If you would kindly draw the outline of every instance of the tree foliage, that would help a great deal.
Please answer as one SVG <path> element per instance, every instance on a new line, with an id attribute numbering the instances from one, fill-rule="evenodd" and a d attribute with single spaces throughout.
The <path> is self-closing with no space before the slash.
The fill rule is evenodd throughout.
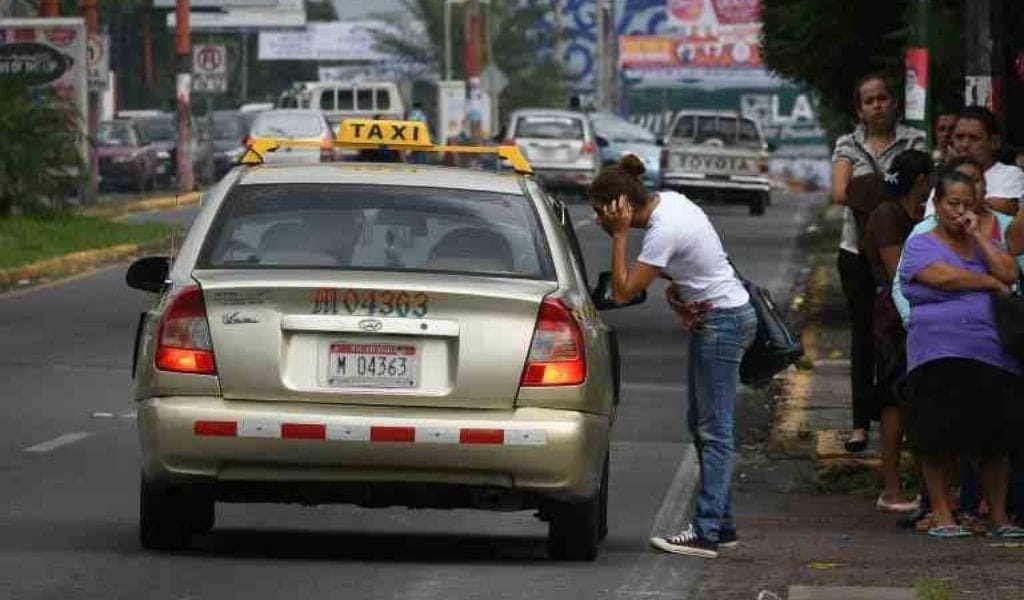
<path id="1" fill-rule="evenodd" d="M 58 98 L 51 90 L 44 88 L 27 88 L 20 84 L 6 79 L 0 79 L 0 139 L 4 140 L 4 148 L 0 155 L 0 217 L 10 215 L 15 206 L 24 211 L 63 197 L 74 190 L 78 181 L 76 173 L 84 173 L 76 144 L 79 119 L 74 108 Z"/>
<path id="2" fill-rule="evenodd" d="M 831 132 L 849 128 L 854 116 L 853 87 L 859 78 L 869 73 L 880 72 L 891 80 L 895 89 L 901 90 L 904 76 L 903 53 L 913 36 L 914 1 L 906 0 L 763 0 L 764 37 L 763 42 L 764 59 L 769 68 L 788 79 L 809 85 L 817 94 L 821 105 L 824 124 Z M 963 0 L 933 0 L 934 8 L 929 38 L 932 55 L 931 73 L 933 97 L 940 106 L 955 105 L 961 96 L 962 54 L 959 20 Z"/>

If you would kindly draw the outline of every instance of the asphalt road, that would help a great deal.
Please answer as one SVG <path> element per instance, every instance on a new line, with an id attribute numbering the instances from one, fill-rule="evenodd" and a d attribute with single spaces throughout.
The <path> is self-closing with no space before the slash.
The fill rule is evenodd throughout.
<path id="1" fill-rule="evenodd" d="M 471 511 L 372 510 L 343 506 L 218 505 L 218 526 L 209 534 L 197 537 L 195 550 L 178 555 L 143 552 L 136 539 L 139 455 L 133 409 L 127 393 L 135 320 L 150 298 L 124 286 L 124 264 L 75 279 L 0 297 L 0 598 L 194 599 L 209 598 L 405 598 L 417 600 L 527 598 L 682 598 L 701 575 L 703 560 L 652 553 L 647 546 L 648 536 L 681 527 L 696 479 L 696 462 L 684 428 L 685 337 L 665 308 L 661 288 L 652 291 L 648 304 L 606 313 L 605 318 L 620 330 L 624 367 L 624 393 L 613 443 L 610 501 L 610 533 L 596 563 L 558 563 L 545 561 L 545 526 L 527 513 L 502 514 Z M 795 238 L 816 203 L 809 198 L 779 196 L 764 218 L 748 217 L 744 207 L 714 205 L 707 209 L 745 274 L 785 296 L 794 278 Z M 591 221 L 586 206 L 571 207 L 592 278 L 608 267 L 609 241 Z M 180 210 L 169 218 L 187 221 L 194 212 Z"/>

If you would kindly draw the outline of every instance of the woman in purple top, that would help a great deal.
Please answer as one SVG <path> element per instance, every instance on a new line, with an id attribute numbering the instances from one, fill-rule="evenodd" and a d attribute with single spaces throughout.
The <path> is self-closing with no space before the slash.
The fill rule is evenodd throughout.
<path id="1" fill-rule="evenodd" d="M 948 502 L 948 468 L 959 453 L 968 452 L 980 456 L 984 492 L 989 504 L 994 537 L 1024 537 L 1024 529 L 1014 526 L 1005 513 L 1009 474 L 1008 450 L 1021 443 L 1019 433 L 1024 425 L 1024 403 L 1020 399 L 1021 363 L 1001 348 L 993 319 L 990 293 L 1007 293 L 1020 275 L 1015 259 L 991 240 L 989 233 L 978 226 L 978 218 L 972 209 L 978 198 L 970 178 L 954 171 L 943 175 L 936 188 L 938 226 L 931 232 L 908 239 L 898 274 L 912 311 L 907 340 L 908 375 L 905 389 L 909 439 L 921 462 L 937 525 L 928 534 L 940 537 L 971 536 L 971 531 L 956 524 Z"/>

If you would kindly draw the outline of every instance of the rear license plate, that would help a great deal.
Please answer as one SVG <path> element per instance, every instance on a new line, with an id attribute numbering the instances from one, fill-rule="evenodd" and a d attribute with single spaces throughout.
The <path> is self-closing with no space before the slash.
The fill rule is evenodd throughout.
<path id="1" fill-rule="evenodd" d="M 327 385 L 332 387 L 347 388 L 390 388 L 411 389 L 417 387 L 420 348 L 414 344 L 336 342 L 330 345 L 328 353 Z"/>

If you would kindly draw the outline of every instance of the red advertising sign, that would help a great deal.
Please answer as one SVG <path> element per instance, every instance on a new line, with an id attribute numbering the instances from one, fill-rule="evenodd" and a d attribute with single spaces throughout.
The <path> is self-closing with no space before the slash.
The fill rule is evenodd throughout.
<path id="1" fill-rule="evenodd" d="M 926 105 L 929 71 L 928 48 L 917 48 L 907 48 L 905 55 L 905 94 L 904 109 L 905 117 L 909 120 L 923 121 L 926 117 Z"/>
<path id="2" fill-rule="evenodd" d="M 760 21 L 762 5 L 760 0 L 712 0 L 716 15 L 720 24 L 725 25 L 754 23 Z"/>
<path id="3" fill-rule="evenodd" d="M 48 41 L 55 46 L 63 48 L 74 42 L 77 34 L 76 29 L 65 27 L 54 27 L 45 30 L 45 35 Z"/>
<path id="4" fill-rule="evenodd" d="M 621 36 L 619 44 L 620 60 L 621 67 L 627 69 L 678 68 L 714 68 L 718 69 L 759 68 L 763 65 L 759 45 L 745 42 L 728 42 L 710 41 L 705 37 L 654 36 Z"/>
<path id="5" fill-rule="evenodd" d="M 704 0 L 667 0 L 667 9 L 672 18 L 682 22 L 695 22 L 700 21 L 704 13 Z"/>

